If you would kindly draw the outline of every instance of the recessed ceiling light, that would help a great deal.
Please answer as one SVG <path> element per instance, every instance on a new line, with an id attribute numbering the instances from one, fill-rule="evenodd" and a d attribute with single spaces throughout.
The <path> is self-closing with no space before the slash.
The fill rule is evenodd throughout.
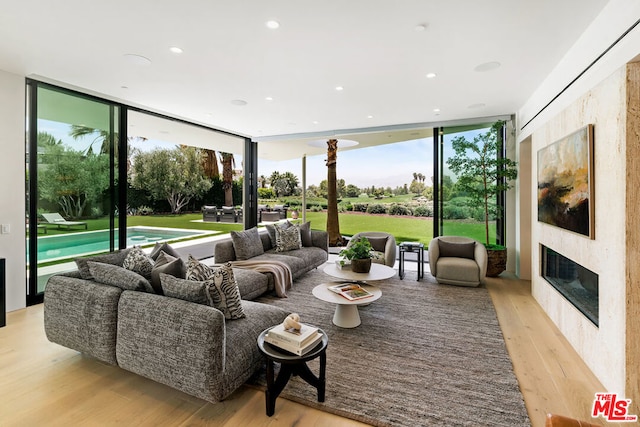
<path id="1" fill-rule="evenodd" d="M 170 47 L 170 49 L 169 49 L 172 53 L 179 54 L 183 53 L 183 49 L 173 46 L 175 47 Z"/>
<path id="2" fill-rule="evenodd" d="M 238 106 L 243 106 L 247 105 L 247 101 L 239 99 L 236 99 L 231 101 L 231 104 Z"/>
<path id="3" fill-rule="evenodd" d="M 433 112 L 440 112 L 440 109 L 439 108 L 435 108 L 434 107 Z"/>
<path id="4" fill-rule="evenodd" d="M 344 87 L 342 86 L 336 86 L 335 89 L 337 91 L 343 91 L 344 89 Z"/>
<path id="5" fill-rule="evenodd" d="M 479 65 L 474 68 L 474 71 L 479 72 L 484 72 L 494 70 L 500 67 L 502 65 L 498 62 L 494 61 L 493 62 L 489 62 L 485 63 Z"/>
<path id="6" fill-rule="evenodd" d="M 368 115 L 367 118 L 370 119 L 374 118 L 374 116 L 372 115 Z"/>
<path id="7" fill-rule="evenodd" d="M 415 26 L 414 29 L 417 32 L 422 32 L 426 30 L 427 26 L 426 24 L 419 24 Z"/>
<path id="8" fill-rule="evenodd" d="M 266 99 L 264 100 L 269 101 L 273 101 L 273 98 L 269 96 L 264 98 Z"/>
<path id="9" fill-rule="evenodd" d="M 135 54 L 127 54 L 123 55 L 126 61 L 132 64 L 142 66 L 146 66 L 151 64 L 151 60 L 143 56 Z"/>
<path id="10" fill-rule="evenodd" d="M 311 123 L 313 123 L 315 125 L 319 124 L 319 122 L 315 120 Z"/>
<path id="11" fill-rule="evenodd" d="M 482 108 L 486 106 L 485 105 L 484 103 L 476 103 L 468 106 L 467 108 L 472 109 Z"/>
<path id="12" fill-rule="evenodd" d="M 279 22 L 278 22 L 274 20 L 271 20 L 266 22 L 266 26 L 271 29 L 278 29 L 280 25 Z"/>
<path id="13" fill-rule="evenodd" d="M 436 73 L 431 72 L 431 73 L 426 74 L 426 77 L 430 79 L 434 78 L 436 77 Z"/>

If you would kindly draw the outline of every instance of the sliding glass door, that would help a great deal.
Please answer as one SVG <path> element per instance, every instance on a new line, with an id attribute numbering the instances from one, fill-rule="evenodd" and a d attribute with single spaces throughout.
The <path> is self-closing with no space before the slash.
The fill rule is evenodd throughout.
<path id="1" fill-rule="evenodd" d="M 48 277 L 56 273 L 75 269 L 74 256 L 110 251 L 117 247 L 118 220 L 117 216 L 119 119 L 120 106 L 30 80 L 28 87 L 29 100 L 27 162 L 27 235 L 28 301 L 31 305 L 41 300 Z"/>

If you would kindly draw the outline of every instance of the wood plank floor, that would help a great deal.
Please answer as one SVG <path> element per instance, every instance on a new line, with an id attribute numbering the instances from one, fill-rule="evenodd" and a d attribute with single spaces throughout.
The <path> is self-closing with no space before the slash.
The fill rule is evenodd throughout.
<path id="1" fill-rule="evenodd" d="M 213 405 L 125 371 L 99 362 L 47 341 L 43 329 L 43 306 L 39 305 L 8 314 L 8 326 L 0 329 L 0 426 L 99 426 L 122 425 L 167 426 L 201 426 L 212 425 L 229 427 L 264 426 L 359 426 L 363 424 L 316 410 L 282 399 L 277 400 L 275 416 L 267 417 L 264 412 L 264 393 L 247 387 L 241 388 L 226 401 Z M 507 277 L 498 279 L 488 279 L 487 287 L 494 302 L 505 339 L 533 426 L 544 426 L 545 413 L 552 412 L 610 426 L 615 424 L 589 418 L 595 392 L 605 390 L 530 295 L 530 283 Z"/>

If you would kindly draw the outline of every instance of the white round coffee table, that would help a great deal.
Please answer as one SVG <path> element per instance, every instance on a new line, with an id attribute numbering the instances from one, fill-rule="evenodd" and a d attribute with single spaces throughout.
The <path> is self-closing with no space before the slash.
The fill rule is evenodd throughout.
<path id="1" fill-rule="evenodd" d="M 329 290 L 328 287 L 335 285 L 337 283 L 324 283 L 313 288 L 312 294 L 320 300 L 336 304 L 336 307 L 333 318 L 333 322 L 336 326 L 344 328 L 354 328 L 360 325 L 361 321 L 358 310 L 358 305 L 366 305 L 380 298 L 383 295 L 380 289 L 374 286 L 365 284 L 360 285 L 373 295 L 369 297 L 359 300 L 351 301 Z"/>
<path id="2" fill-rule="evenodd" d="M 325 265 L 323 272 L 333 277 L 352 281 L 363 282 L 382 280 L 395 276 L 396 272 L 393 268 L 380 264 L 372 263 L 371 268 L 369 273 L 354 273 L 350 268 L 343 269 L 338 267 L 335 263 Z"/>

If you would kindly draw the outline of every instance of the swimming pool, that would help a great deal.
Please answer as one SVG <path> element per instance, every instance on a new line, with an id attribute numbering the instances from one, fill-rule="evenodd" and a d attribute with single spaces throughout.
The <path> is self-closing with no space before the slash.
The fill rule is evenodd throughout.
<path id="1" fill-rule="evenodd" d="M 102 252 L 109 251 L 109 229 L 87 232 L 80 232 L 51 236 L 38 236 L 38 263 L 46 262 Z M 127 247 L 138 245 L 142 246 L 158 242 L 166 242 L 189 237 L 206 236 L 216 234 L 216 232 L 197 230 L 163 228 L 157 227 L 139 227 L 127 227 Z M 118 238 L 116 234 L 115 245 L 118 246 Z"/>

